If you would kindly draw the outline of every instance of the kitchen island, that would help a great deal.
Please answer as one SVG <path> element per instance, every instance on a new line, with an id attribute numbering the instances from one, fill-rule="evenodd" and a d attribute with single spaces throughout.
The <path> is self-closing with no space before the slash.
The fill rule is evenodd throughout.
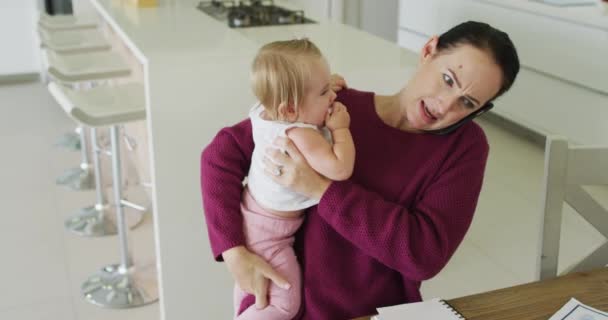
<path id="1" fill-rule="evenodd" d="M 208 242 L 200 194 L 199 175 L 200 153 L 221 127 L 233 124 L 245 118 L 249 108 L 255 100 L 249 86 L 249 72 L 250 64 L 258 48 L 269 41 L 304 37 L 308 37 L 318 45 L 329 61 L 332 71 L 344 75 L 351 87 L 383 93 L 392 93 L 403 85 L 417 63 L 417 55 L 379 38 L 340 24 L 321 21 L 315 24 L 237 29 L 232 29 L 196 9 L 197 0 L 159 0 L 159 7 L 138 9 L 119 0 L 92 0 L 95 9 L 140 63 L 146 92 L 147 134 L 154 214 L 156 250 L 159 278 L 161 319 L 229 319 L 232 314 L 232 280 L 224 265 L 214 261 Z M 286 1 L 274 1 L 280 5 L 286 5 Z"/>

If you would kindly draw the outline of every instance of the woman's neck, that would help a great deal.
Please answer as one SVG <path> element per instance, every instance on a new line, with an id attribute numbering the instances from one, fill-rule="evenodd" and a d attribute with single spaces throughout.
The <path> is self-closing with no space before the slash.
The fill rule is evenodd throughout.
<path id="1" fill-rule="evenodd" d="M 416 132 L 417 130 L 409 128 L 407 117 L 404 106 L 401 105 L 405 91 L 403 88 L 401 91 L 393 95 L 375 95 L 374 98 L 375 108 L 378 115 L 383 122 L 389 126 L 403 131 Z"/>

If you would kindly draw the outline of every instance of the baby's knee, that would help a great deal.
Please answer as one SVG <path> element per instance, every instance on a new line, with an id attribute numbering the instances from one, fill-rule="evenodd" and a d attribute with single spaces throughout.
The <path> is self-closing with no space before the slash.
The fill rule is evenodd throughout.
<path id="1" fill-rule="evenodd" d="M 284 313 L 286 319 L 290 319 L 294 318 L 297 314 L 301 306 L 301 296 L 300 291 L 293 287 L 289 289 L 287 294 L 282 295 L 273 297 L 272 302 L 273 305 Z"/>

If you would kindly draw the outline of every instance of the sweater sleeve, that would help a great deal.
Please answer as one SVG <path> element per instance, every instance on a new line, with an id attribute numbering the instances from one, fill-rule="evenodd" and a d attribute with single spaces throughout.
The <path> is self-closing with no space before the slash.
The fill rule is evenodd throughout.
<path id="1" fill-rule="evenodd" d="M 412 206 L 406 207 L 399 203 L 388 201 L 381 195 L 351 181 L 333 182 L 323 196 L 318 206 L 318 214 L 342 236 L 367 254 L 390 268 L 398 271 L 406 278 L 418 281 L 429 279 L 438 273 L 447 263 L 463 239 L 471 223 L 481 188 L 489 148 L 484 135 L 482 140 L 462 149 L 458 154 L 446 160 L 437 176 Z"/>
<path id="2" fill-rule="evenodd" d="M 243 222 L 240 210 L 241 197 L 243 189 L 242 182 L 248 173 L 254 146 L 250 120 L 245 120 L 234 126 L 222 129 L 202 152 L 200 163 L 201 167 L 200 178 L 204 211 L 209 238 L 213 254 L 217 261 L 223 261 L 221 254 L 225 251 L 233 247 L 245 244 L 242 226 Z"/>

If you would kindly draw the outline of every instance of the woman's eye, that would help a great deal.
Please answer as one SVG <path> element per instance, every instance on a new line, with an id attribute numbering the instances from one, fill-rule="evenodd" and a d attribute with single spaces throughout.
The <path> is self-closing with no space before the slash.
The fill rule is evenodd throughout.
<path id="1" fill-rule="evenodd" d="M 474 103 L 470 100 L 466 98 L 462 98 L 462 102 L 463 104 L 466 108 L 471 109 L 475 108 L 475 107 Z"/>
<path id="2" fill-rule="evenodd" d="M 323 96 L 327 94 L 329 90 L 324 90 L 323 92 L 322 90 L 321 96 Z"/>
<path id="3" fill-rule="evenodd" d="M 449 75 L 445 74 L 443 74 L 443 79 L 446 84 L 451 87 L 453 86 L 453 80 Z"/>

